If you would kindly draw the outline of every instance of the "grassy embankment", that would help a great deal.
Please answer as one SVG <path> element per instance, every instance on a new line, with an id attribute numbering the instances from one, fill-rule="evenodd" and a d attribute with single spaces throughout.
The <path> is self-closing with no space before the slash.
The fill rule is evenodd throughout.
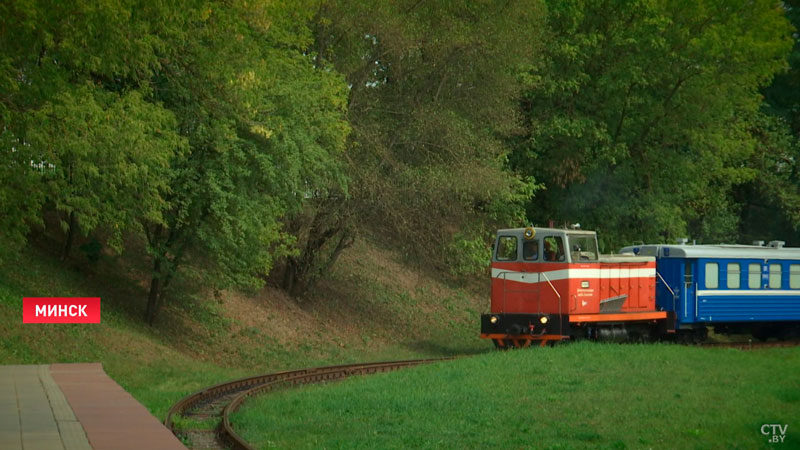
<path id="1" fill-rule="evenodd" d="M 318 290 L 299 302 L 270 287 L 251 294 L 228 292 L 218 299 L 194 291 L 167 305 L 154 327 L 142 323 L 147 287 L 146 268 L 136 264 L 143 259 L 129 255 L 123 258 L 104 255 L 99 263 L 92 265 L 75 255 L 66 265 L 39 247 L 30 247 L 18 259 L 4 256 L 0 274 L 0 364 L 37 364 L 61 362 L 101 362 L 110 375 L 160 418 L 179 397 L 211 384 L 258 373 L 336 363 L 427 357 L 488 351 L 492 345 L 477 339 L 477 314 L 486 304 L 486 295 L 442 284 L 434 274 L 409 269 L 400 256 L 362 240 L 344 254 L 331 280 L 319 284 Z M 22 296 L 101 296 L 102 323 L 98 325 L 22 325 Z"/>
<path id="2" fill-rule="evenodd" d="M 234 422 L 247 439 L 261 448 L 650 448 L 800 448 L 800 348 L 749 351 L 697 348 L 663 344 L 627 345 L 582 343 L 551 348 L 500 352 L 396 372 L 352 379 L 324 386 L 316 385 L 269 394 L 248 402 L 236 415 Z M 769 444 L 760 431 L 762 424 L 789 424 L 784 444 Z"/>

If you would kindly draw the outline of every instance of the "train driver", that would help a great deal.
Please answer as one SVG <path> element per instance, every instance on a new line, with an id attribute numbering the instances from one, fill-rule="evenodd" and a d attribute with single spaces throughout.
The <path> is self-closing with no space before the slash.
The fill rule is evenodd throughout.
<path id="1" fill-rule="evenodd" d="M 563 244 L 560 238 L 553 237 L 549 237 L 544 239 L 545 245 L 545 249 L 544 253 L 546 261 L 558 261 L 563 260 L 564 251 L 563 250 Z"/>
<path id="2" fill-rule="evenodd" d="M 523 260 L 537 260 L 539 251 L 538 241 L 534 240 L 524 242 L 523 247 Z"/>

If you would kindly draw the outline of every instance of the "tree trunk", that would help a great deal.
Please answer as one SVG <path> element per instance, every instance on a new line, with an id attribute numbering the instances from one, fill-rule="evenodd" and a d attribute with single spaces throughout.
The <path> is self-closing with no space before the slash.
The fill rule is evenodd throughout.
<path id="1" fill-rule="evenodd" d="M 61 260 L 64 261 L 68 258 L 70 253 L 74 238 L 76 223 L 75 213 L 76 212 L 72 211 L 69 216 L 69 221 L 66 240 L 61 257 Z"/>
<path id="2" fill-rule="evenodd" d="M 307 284 L 307 290 L 313 289 L 319 279 L 329 272 L 336 262 L 339 256 L 343 250 L 351 246 L 355 242 L 355 238 L 353 234 L 350 230 L 345 229 L 342 233 L 335 249 L 321 268 L 317 270 L 316 274 Z"/>
<path id="3" fill-rule="evenodd" d="M 161 259 L 157 256 L 155 261 L 147 305 L 145 319 L 148 324 L 152 326 L 158 313 L 162 289 L 161 282 Z"/>
<path id="4" fill-rule="evenodd" d="M 161 248 L 161 241 L 163 230 L 163 225 L 157 225 L 148 240 L 154 256 L 154 262 L 150 288 L 145 316 L 145 320 L 149 325 L 153 325 L 159 310 L 162 293 L 164 287 L 162 283 L 162 262 L 163 252 Z"/>
<path id="5" fill-rule="evenodd" d="M 295 281 L 296 265 L 293 257 L 288 257 L 286 265 L 284 269 L 284 273 L 282 286 L 285 291 L 291 294 Z"/>

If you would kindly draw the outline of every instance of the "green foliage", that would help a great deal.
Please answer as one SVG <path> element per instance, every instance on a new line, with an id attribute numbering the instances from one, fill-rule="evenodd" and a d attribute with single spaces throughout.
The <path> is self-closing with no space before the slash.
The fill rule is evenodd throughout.
<path id="1" fill-rule="evenodd" d="M 38 187 L 41 182 L 39 174 L 31 167 L 32 159 L 30 147 L 23 144 L 9 129 L 0 131 L 0 154 L 3 161 L 0 166 L 0 208 L 3 212 L 0 216 L 0 262 L 4 259 L 5 255 L 17 250 L 23 246 L 30 224 L 40 222 L 39 212 L 44 200 L 43 191 Z"/>
<path id="2" fill-rule="evenodd" d="M 41 222 L 42 207 L 46 199 L 81 223 L 84 233 L 101 225 L 110 228 L 114 247 L 121 248 L 120 232 L 142 214 L 156 219 L 163 205 L 161 177 L 173 152 L 182 148 L 171 115 L 147 100 L 146 82 L 168 52 L 162 38 L 175 28 L 164 27 L 174 11 L 158 3 L 133 1 L 89 2 L 16 1 L 0 5 L 0 127 L 3 162 L 0 167 L 3 182 L 0 186 L 0 208 L 14 212 L 3 218 L 2 234 L 17 247 L 23 241 L 29 225 Z"/>
<path id="3" fill-rule="evenodd" d="M 540 224 L 550 219 L 576 221 L 590 228 L 603 228 L 617 246 L 634 240 L 661 241 L 689 234 L 702 240 L 730 239 L 736 235 L 736 210 L 729 197 L 731 187 L 753 178 L 756 173 L 744 165 L 756 146 L 748 126 L 762 99 L 756 90 L 770 81 L 773 75 L 785 66 L 785 56 L 790 44 L 790 25 L 772 1 L 702 2 L 656 1 L 618 2 L 588 0 L 579 2 L 548 1 L 549 25 L 552 35 L 543 63 L 532 65 L 522 78 L 527 85 L 522 106 L 529 134 L 519 141 L 513 157 L 514 166 L 544 182 L 549 190 L 528 206 L 529 216 Z"/>
<path id="4" fill-rule="evenodd" d="M 800 35 L 793 33 L 794 46 L 787 58 L 789 67 L 787 71 L 778 74 L 770 85 L 764 90 L 765 110 L 771 115 L 775 115 L 785 120 L 795 137 L 800 133 Z M 781 2 L 787 18 L 796 30 L 800 27 L 800 2 L 796 0 L 789 0 Z"/>
<path id="5" fill-rule="evenodd" d="M 285 289 L 297 296 L 326 274 L 360 232 L 378 233 L 419 263 L 466 274 L 486 266 L 489 239 L 496 228 L 554 220 L 576 222 L 605 233 L 607 250 L 634 240 L 659 241 L 688 234 L 707 242 L 757 234 L 753 222 L 767 204 L 779 235 L 796 229 L 800 199 L 797 176 L 797 46 L 792 54 L 789 19 L 798 21 L 796 2 L 644 0 L 544 0 L 423 2 L 408 0 L 376 4 L 362 1 L 303 0 L 299 2 L 184 0 L 173 2 L 133 0 L 86 1 L 14 0 L 0 4 L 0 203 L 0 254 L 22 247 L 30 228 L 55 210 L 66 233 L 65 257 L 77 229 L 120 251 L 123 235 L 147 237 L 152 274 L 148 317 L 152 322 L 175 276 L 212 290 L 234 287 L 258 288 L 277 263 L 281 265 Z M 758 91 L 788 64 L 789 68 L 766 90 L 767 108 Z M 103 250 L 95 244 L 85 252 L 96 260 Z"/>
<path id="6" fill-rule="evenodd" d="M 759 114 L 753 124 L 752 133 L 757 138 L 757 148 L 748 162 L 748 166 L 759 173 L 754 179 L 738 187 L 735 193 L 735 198 L 742 206 L 741 234 L 745 243 L 755 240 L 769 241 L 775 239 L 785 240 L 790 247 L 800 245 L 800 166 L 800 146 L 795 135 L 791 133 L 789 122 L 779 116 Z"/>
<path id="7" fill-rule="evenodd" d="M 3 148 L 1 206 L 16 212 L 2 218 L 4 241 L 21 244 L 30 224 L 39 222 L 45 199 L 63 214 L 62 226 L 68 232 L 66 254 L 78 225 L 85 234 L 101 228 L 113 247 L 122 249 L 122 232 L 144 230 L 154 262 L 149 317 L 152 322 L 168 285 L 183 265 L 185 274 L 211 288 L 260 285 L 274 258 L 281 255 L 293 239 L 281 231 L 283 215 L 301 209 L 307 197 L 330 189 L 346 191 L 346 178 L 338 160 L 350 128 L 345 119 L 347 88 L 341 75 L 315 67 L 307 46 L 313 41 L 308 25 L 313 2 L 303 5 L 266 2 L 223 2 L 196 0 L 161 2 L 118 0 L 107 2 L 14 1 L 0 5 L 0 126 Z M 30 164 L 42 165 L 37 173 Z"/>
<path id="8" fill-rule="evenodd" d="M 323 3 L 318 13 L 315 33 L 319 64 L 330 64 L 345 75 L 350 86 L 349 116 L 353 129 L 346 160 L 351 182 L 347 207 L 360 222 L 358 227 L 371 226 L 419 260 L 468 271 L 483 252 L 476 244 L 481 241 L 486 249 L 487 229 L 499 223 L 518 222 L 522 216 L 520 207 L 538 186 L 531 179 L 519 177 L 507 170 L 505 137 L 518 132 L 515 108 L 518 87 L 514 75 L 519 65 L 536 57 L 541 38 L 541 5 L 538 1 L 425 3 L 413 1 L 375 4 L 356 1 Z"/>
<path id="9" fill-rule="evenodd" d="M 742 206 L 742 220 L 739 228 L 744 241 L 781 239 L 791 246 L 800 246 L 800 158 L 800 145 L 798 141 L 800 130 L 800 65 L 800 37 L 794 33 L 794 48 L 788 58 L 789 70 L 777 76 L 771 85 L 764 90 L 765 97 L 764 114 L 756 116 L 751 126 L 751 132 L 757 140 L 757 147 L 747 164 L 759 173 L 752 181 L 741 186 L 735 192 L 736 199 Z M 796 1 L 789 1 L 781 4 L 796 30 L 800 25 L 800 4 Z"/>
<path id="10" fill-rule="evenodd" d="M 260 276 L 270 271 L 274 258 L 283 254 L 292 238 L 281 231 L 281 218 L 288 212 L 299 209 L 305 199 L 317 191 L 345 185 L 336 157 L 343 149 L 349 127 L 344 119 L 346 88 L 338 74 L 317 69 L 305 51 L 311 35 L 303 21 L 309 19 L 285 4 L 237 2 L 223 7 L 212 2 L 200 5 L 177 55 L 166 64 L 154 88 L 155 97 L 177 116 L 180 130 L 187 136 L 192 151 L 172 163 L 176 176 L 171 185 L 171 207 L 166 214 L 165 225 L 150 221 L 146 225 L 155 267 L 148 316 L 153 321 L 165 289 L 182 264 L 186 274 L 218 289 L 235 286 L 256 288 L 264 282 Z"/>
<path id="11" fill-rule="evenodd" d="M 102 225 L 112 233 L 111 246 L 120 251 L 122 246 L 122 233 L 143 219 L 158 223 L 164 222 L 161 215 L 167 205 L 164 197 L 169 189 L 169 163 L 174 154 L 182 152 L 186 144 L 175 131 L 175 121 L 173 115 L 157 105 L 145 101 L 137 90 L 121 95 L 88 86 L 79 86 L 73 91 L 65 91 L 30 114 L 26 139 L 38 161 L 42 161 L 41 177 L 45 185 L 45 192 L 57 210 L 68 214 L 73 213 L 85 234 Z M 61 222 L 66 229 L 69 224 Z"/>

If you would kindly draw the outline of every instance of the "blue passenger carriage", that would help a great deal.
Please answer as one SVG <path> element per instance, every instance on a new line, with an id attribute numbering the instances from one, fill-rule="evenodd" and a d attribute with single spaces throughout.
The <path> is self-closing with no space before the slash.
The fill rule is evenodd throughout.
<path id="1" fill-rule="evenodd" d="M 800 248 L 785 248 L 782 241 L 774 241 L 767 245 L 644 245 L 627 247 L 621 251 L 656 257 L 656 304 L 659 309 L 670 313 L 670 321 L 674 321 L 674 328 L 679 335 L 700 340 L 705 337 L 708 327 L 713 326 L 716 333 L 751 333 L 757 338 L 764 340 L 770 337 L 786 338 L 798 335 L 800 330 Z"/>

